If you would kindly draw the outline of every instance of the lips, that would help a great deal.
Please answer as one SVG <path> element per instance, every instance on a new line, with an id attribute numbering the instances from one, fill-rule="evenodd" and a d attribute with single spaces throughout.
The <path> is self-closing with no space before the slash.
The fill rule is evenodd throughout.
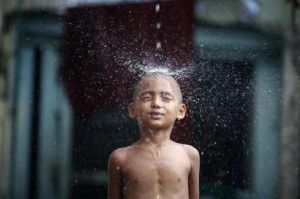
<path id="1" fill-rule="evenodd" d="M 155 111 L 151 112 L 150 111 L 149 116 L 152 118 L 159 118 L 164 115 L 163 114 L 163 113 Z"/>

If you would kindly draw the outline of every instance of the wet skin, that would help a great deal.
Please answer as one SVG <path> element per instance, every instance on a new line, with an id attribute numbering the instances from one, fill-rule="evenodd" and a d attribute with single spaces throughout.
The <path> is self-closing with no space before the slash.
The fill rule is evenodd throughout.
<path id="1" fill-rule="evenodd" d="M 179 95 L 180 90 L 174 79 L 168 76 L 162 75 L 150 76 L 145 78 L 139 83 L 135 100 L 129 106 L 129 116 L 138 120 L 140 132 L 140 140 L 128 147 L 117 149 L 110 155 L 109 162 L 109 199 L 171 199 L 199 199 L 199 174 L 200 160 L 198 151 L 191 146 L 177 143 L 170 140 L 170 136 L 174 123 L 176 119 L 181 119 L 185 116 L 186 106 L 180 102 Z"/>

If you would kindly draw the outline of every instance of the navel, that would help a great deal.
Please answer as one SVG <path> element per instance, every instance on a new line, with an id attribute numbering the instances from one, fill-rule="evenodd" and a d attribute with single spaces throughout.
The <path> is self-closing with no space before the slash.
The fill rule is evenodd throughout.
<path id="1" fill-rule="evenodd" d="M 179 178 L 177 180 L 179 184 L 181 182 L 181 178 Z"/>

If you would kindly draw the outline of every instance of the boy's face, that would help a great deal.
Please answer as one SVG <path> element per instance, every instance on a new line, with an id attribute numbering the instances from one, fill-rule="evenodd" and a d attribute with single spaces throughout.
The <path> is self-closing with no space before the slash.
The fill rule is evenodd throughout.
<path id="1" fill-rule="evenodd" d="M 155 129 L 159 128 L 163 128 L 172 127 L 176 119 L 180 119 L 184 118 L 186 110 L 186 106 L 181 103 L 180 97 L 180 91 L 178 86 L 173 78 L 169 76 L 163 75 L 154 75 L 145 77 L 139 84 L 137 89 L 136 96 L 134 102 L 129 105 L 129 114 L 131 118 L 137 118 L 139 123 L 140 127 L 147 127 Z"/>

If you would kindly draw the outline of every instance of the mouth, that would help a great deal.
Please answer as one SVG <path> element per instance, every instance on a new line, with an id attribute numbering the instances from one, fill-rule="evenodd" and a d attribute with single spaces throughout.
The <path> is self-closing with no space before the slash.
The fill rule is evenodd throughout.
<path id="1" fill-rule="evenodd" d="M 165 114 L 155 111 L 151 112 L 150 111 L 149 116 L 152 118 L 159 118 L 163 116 Z"/>

